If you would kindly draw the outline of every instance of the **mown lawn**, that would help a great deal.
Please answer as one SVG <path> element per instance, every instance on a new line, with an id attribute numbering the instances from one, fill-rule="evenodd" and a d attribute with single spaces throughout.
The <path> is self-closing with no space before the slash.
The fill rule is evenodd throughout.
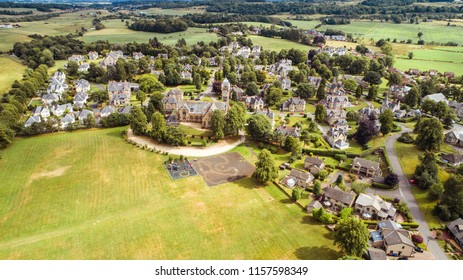
<path id="1" fill-rule="evenodd" d="M 125 142 L 121 135 L 124 128 L 83 131 L 42 136 L 25 139 L 16 139 L 10 147 L 2 152 L 0 165 L 0 259 L 335 259 L 339 256 L 328 231 L 318 224 L 298 207 L 288 202 L 286 196 L 272 184 L 260 190 L 255 190 L 255 181 L 250 178 L 210 188 L 199 176 L 172 181 L 162 164 L 166 157 L 140 149 Z"/>
<path id="2" fill-rule="evenodd" d="M 24 71 L 26 67 L 17 61 L 7 56 L 0 56 L 0 95 L 9 90 L 10 90 L 13 83 L 16 80 L 21 81 Z"/>

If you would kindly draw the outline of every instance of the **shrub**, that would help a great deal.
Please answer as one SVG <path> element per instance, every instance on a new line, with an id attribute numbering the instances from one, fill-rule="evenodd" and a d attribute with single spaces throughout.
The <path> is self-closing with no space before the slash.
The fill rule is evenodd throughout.
<path id="1" fill-rule="evenodd" d="M 334 157 L 336 160 L 341 161 L 345 161 L 347 158 L 348 157 L 344 154 L 335 154 Z"/>
<path id="2" fill-rule="evenodd" d="M 312 213 L 313 217 L 320 222 L 326 224 L 330 224 L 334 223 L 334 219 L 333 215 L 327 212 L 322 208 L 318 208 L 320 209 L 315 209 Z"/>
<path id="3" fill-rule="evenodd" d="M 321 170 L 317 175 L 317 179 L 322 180 L 323 180 L 328 176 L 328 172 L 325 170 Z"/>
<path id="4" fill-rule="evenodd" d="M 408 227 L 412 229 L 415 229 L 419 227 L 419 224 L 414 222 L 404 222 L 399 224 L 403 227 Z"/>
<path id="5" fill-rule="evenodd" d="M 394 187 L 395 186 L 391 186 L 384 184 L 376 182 L 373 182 L 372 185 L 373 188 L 386 189 L 393 189 Z"/>
<path id="6" fill-rule="evenodd" d="M 414 143 L 414 139 L 410 134 L 410 133 L 405 132 L 407 133 L 402 133 L 400 137 L 399 136 L 398 141 L 403 143 L 410 144 Z"/>
<path id="7" fill-rule="evenodd" d="M 423 237 L 419 235 L 415 234 L 414 234 L 410 237 L 412 237 L 412 241 L 415 243 L 419 244 L 423 243 Z"/>
<path id="8" fill-rule="evenodd" d="M 399 182 L 399 178 L 398 178 L 397 174 L 393 173 L 389 173 L 385 178 L 384 181 L 386 184 L 387 185 L 392 187 L 396 186 Z"/>

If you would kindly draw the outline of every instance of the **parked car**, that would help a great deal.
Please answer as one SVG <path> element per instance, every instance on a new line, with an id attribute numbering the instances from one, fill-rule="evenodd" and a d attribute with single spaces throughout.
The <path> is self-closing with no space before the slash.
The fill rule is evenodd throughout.
<path id="1" fill-rule="evenodd" d="M 416 180 L 412 179 L 411 179 L 408 181 L 412 184 L 415 184 L 416 182 Z"/>
<path id="2" fill-rule="evenodd" d="M 408 260 L 408 257 L 404 256 L 406 257 L 401 257 L 397 259 L 399 260 Z"/>
<path id="3" fill-rule="evenodd" d="M 423 253 L 424 252 L 423 249 L 417 246 L 414 248 L 415 253 L 416 252 Z"/>

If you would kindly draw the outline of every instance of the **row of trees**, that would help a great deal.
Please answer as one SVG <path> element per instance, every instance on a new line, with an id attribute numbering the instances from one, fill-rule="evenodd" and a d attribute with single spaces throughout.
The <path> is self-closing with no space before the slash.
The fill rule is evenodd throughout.
<path id="1" fill-rule="evenodd" d="M 156 20 L 142 20 L 136 21 L 129 25 L 129 28 L 133 30 L 140 31 L 152 32 L 161 33 L 171 33 L 175 32 L 186 31 L 188 27 L 187 23 L 180 19 L 165 18 L 161 18 Z"/>

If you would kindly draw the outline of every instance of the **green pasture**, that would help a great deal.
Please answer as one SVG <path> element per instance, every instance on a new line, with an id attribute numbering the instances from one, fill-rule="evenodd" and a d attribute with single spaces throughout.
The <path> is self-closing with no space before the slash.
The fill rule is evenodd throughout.
<path id="1" fill-rule="evenodd" d="M 24 139 L 16 139 L 10 147 L 2 152 L 0 169 L 0 259 L 335 259 L 340 255 L 333 243 L 330 233 L 289 200 L 287 196 L 272 184 L 256 189 L 256 182 L 250 178 L 209 188 L 200 176 L 186 178 L 175 181 L 171 180 L 162 163 L 167 157 L 138 148 L 125 142 L 122 137 L 123 127 L 113 129 L 82 131 L 41 136 Z"/>
<path id="2" fill-rule="evenodd" d="M 26 67 L 16 60 L 11 58 L 7 56 L 0 56 L 0 95 L 7 91 L 11 89 L 12 83 L 16 80 L 21 80 L 23 74 Z"/>
<path id="3" fill-rule="evenodd" d="M 459 26 L 447 26 L 446 23 L 437 21 L 435 22 L 422 22 L 419 24 L 414 24 L 404 23 L 398 24 L 375 21 L 366 21 L 356 20 L 351 22 L 351 24 L 343 25 L 325 25 L 320 28 L 320 30 L 333 29 L 341 30 L 347 33 L 352 33 L 354 37 L 359 37 L 376 40 L 390 38 L 391 40 L 396 39 L 399 41 L 411 39 L 416 44 L 418 40 L 417 34 L 421 31 L 423 35 L 422 39 L 426 42 L 436 41 L 434 42 L 445 43 L 451 41 L 463 44 L 463 38 L 461 35 L 463 31 L 463 28 Z"/>
<path id="4" fill-rule="evenodd" d="M 162 43 L 172 45 L 176 44 L 179 39 L 184 38 L 188 44 L 193 44 L 199 41 L 209 42 L 212 41 L 216 41 L 218 38 L 216 34 L 207 32 L 205 28 L 189 28 L 186 31 L 167 34 L 148 32 L 136 31 L 128 29 L 125 25 L 125 23 L 117 20 L 102 21 L 106 28 L 101 30 L 93 30 L 84 34 L 82 40 L 87 43 L 94 42 L 100 40 L 107 40 L 112 43 L 146 42 L 155 37 Z"/>
<path id="5" fill-rule="evenodd" d="M 264 50 L 276 51 L 278 52 L 283 49 L 292 49 L 290 48 L 298 49 L 306 51 L 308 51 L 314 48 L 309 46 L 299 43 L 284 39 L 272 38 L 254 35 L 249 35 L 251 36 L 248 36 L 252 41 L 254 45 L 262 46 Z"/>

